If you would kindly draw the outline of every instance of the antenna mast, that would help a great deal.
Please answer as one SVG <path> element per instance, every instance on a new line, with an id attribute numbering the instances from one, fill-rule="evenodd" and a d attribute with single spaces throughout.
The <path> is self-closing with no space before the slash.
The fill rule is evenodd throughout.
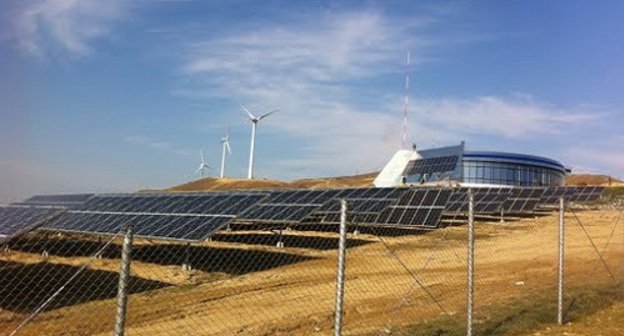
<path id="1" fill-rule="evenodd" d="M 410 56 L 410 51 L 407 52 L 406 65 L 405 87 L 404 106 L 403 122 L 402 131 L 402 146 L 405 150 L 407 148 L 408 120 L 408 105 L 409 83 L 409 78 Z"/>

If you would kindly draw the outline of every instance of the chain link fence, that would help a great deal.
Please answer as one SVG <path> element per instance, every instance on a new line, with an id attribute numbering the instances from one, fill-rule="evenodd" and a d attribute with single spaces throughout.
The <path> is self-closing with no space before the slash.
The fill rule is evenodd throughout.
<path id="1" fill-rule="evenodd" d="M 431 335 L 521 335 L 557 322 L 559 307 L 563 322 L 574 321 L 622 300 L 624 293 L 624 219 L 621 199 L 611 199 L 605 203 L 581 207 L 575 204 L 565 204 L 563 223 L 565 233 L 562 305 L 558 305 L 559 284 L 560 212 L 557 208 L 539 210 L 531 213 L 445 213 L 437 228 L 414 228 L 391 225 L 367 225 L 362 217 L 351 212 L 352 203 L 346 202 L 344 250 L 340 249 L 340 220 L 325 224 L 313 223 L 257 225 L 253 223 L 241 223 L 220 231 L 205 242 L 150 240 L 127 234 L 137 223 L 128 222 L 117 234 L 103 236 L 47 231 L 45 227 L 4 243 L 0 256 L 0 335 Z M 494 200 L 474 197 L 473 209 L 488 208 Z M 340 277 L 339 256 L 344 251 L 344 279 Z"/>

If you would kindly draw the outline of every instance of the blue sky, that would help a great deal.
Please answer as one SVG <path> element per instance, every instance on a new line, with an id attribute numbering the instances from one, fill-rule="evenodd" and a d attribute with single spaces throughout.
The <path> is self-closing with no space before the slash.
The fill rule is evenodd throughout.
<path id="1" fill-rule="evenodd" d="M 256 176 L 283 179 L 362 173 L 378 170 L 400 145 L 406 50 L 411 52 L 409 123 L 409 139 L 424 147 L 456 144 L 465 139 L 468 149 L 509 151 L 543 155 L 558 159 L 578 172 L 598 172 L 624 177 L 624 112 L 624 52 L 622 47 L 624 2 L 567 1 L 450 1 L 446 2 L 370 1 L 186 1 L 9 0 L 0 14 L 0 201 L 16 200 L 36 193 L 92 191 L 125 191 L 169 186 L 191 180 L 202 148 L 211 167 L 219 168 L 221 139 L 229 125 L 233 154 L 227 160 L 226 176 L 242 177 L 246 173 L 250 128 L 239 108 L 240 103 L 259 113 L 279 106 L 282 110 L 262 121 L 258 129 Z"/>

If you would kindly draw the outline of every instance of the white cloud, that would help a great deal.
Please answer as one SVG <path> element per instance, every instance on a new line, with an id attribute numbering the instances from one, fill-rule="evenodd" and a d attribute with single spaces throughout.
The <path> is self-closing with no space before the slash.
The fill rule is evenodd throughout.
<path id="1" fill-rule="evenodd" d="M 387 158 L 378 153 L 391 154 L 400 144 L 402 100 L 401 93 L 402 62 L 407 48 L 412 52 L 412 69 L 438 57 L 442 50 L 456 45 L 479 40 L 480 36 L 463 33 L 458 37 L 437 38 L 431 34 L 431 27 L 440 21 L 432 17 L 405 18 L 389 20 L 379 12 L 363 11 L 354 13 L 334 13 L 287 26 L 275 25 L 198 40 L 186 45 L 182 76 L 192 79 L 173 91 L 177 95 L 208 99 L 227 99 L 236 107 L 240 101 L 259 111 L 278 105 L 282 107 L 281 112 L 265 121 L 264 130 L 288 135 L 298 140 L 292 144 L 297 149 L 285 150 L 290 158 L 273 161 L 268 175 L 293 177 L 318 174 L 353 173 L 351 166 L 360 172 L 381 168 Z M 410 132 L 419 144 L 434 139 L 442 144 L 461 140 L 460 136 L 475 134 L 514 139 L 521 139 L 535 135 L 552 136 L 565 132 L 571 127 L 591 121 L 599 117 L 594 111 L 578 109 L 571 111 L 535 101 L 530 95 L 513 93 L 509 97 L 487 96 L 461 99 L 453 98 L 412 99 L 410 106 Z M 393 84 L 379 84 L 390 76 L 397 81 Z"/>
<path id="2" fill-rule="evenodd" d="M 434 121 L 442 130 L 457 131 L 475 134 L 486 134 L 509 138 L 521 138 L 532 135 L 553 135 L 560 134 L 571 126 L 580 125 L 597 120 L 601 114 L 594 111 L 571 111 L 535 102 L 533 98 L 526 96 L 521 99 L 508 98 L 504 97 L 487 96 L 468 99 L 443 99 L 427 102 L 418 102 L 416 108 L 429 115 L 427 119 Z"/>
<path id="3" fill-rule="evenodd" d="M 182 156 L 191 156 L 191 152 L 186 149 L 178 147 L 169 142 L 152 139 L 148 137 L 137 135 L 132 135 L 134 136 L 129 136 L 123 139 L 124 142 L 129 144 L 142 146 L 160 151 L 177 155 Z"/>
<path id="4" fill-rule="evenodd" d="M 603 146 L 598 147 L 578 146 L 571 147 L 566 151 L 569 157 L 573 168 L 573 172 L 584 172 L 604 174 L 609 174 L 616 177 L 624 178 L 624 152 L 619 143 L 610 141 L 609 137 L 604 137 Z M 619 138 L 616 135 L 615 139 Z"/>
<path id="5" fill-rule="evenodd" d="M 16 11 L 13 25 L 14 37 L 21 49 L 28 54 L 40 56 L 45 55 L 48 48 L 58 47 L 70 55 L 78 57 L 85 56 L 92 52 L 91 44 L 95 39 L 101 38 L 109 33 L 111 23 L 123 16 L 125 3 L 120 0 L 99 1 L 95 0 L 41 0 L 21 4 Z"/>

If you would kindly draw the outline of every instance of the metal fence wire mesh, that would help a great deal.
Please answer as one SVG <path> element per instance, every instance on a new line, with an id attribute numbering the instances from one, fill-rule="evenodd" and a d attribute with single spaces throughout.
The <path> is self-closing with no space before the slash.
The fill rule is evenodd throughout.
<path id="1" fill-rule="evenodd" d="M 624 299 L 624 207 L 620 198 L 603 196 L 599 201 L 570 197 L 565 199 L 562 223 L 558 199 L 543 188 L 486 188 L 424 187 L 420 188 L 307 190 L 224 192 L 171 195 L 85 195 L 62 198 L 72 204 L 56 204 L 54 198 L 36 198 L 37 202 L 6 206 L 0 212 L 0 221 L 8 232 L 0 237 L 0 335 L 439 335 L 532 335 L 535 330 L 558 323 L 560 228 L 564 228 L 561 319 L 565 322 L 577 320 Z M 341 226 L 344 230 L 344 250 L 340 250 Z M 338 260 L 343 251 L 343 274 Z M 468 241 L 472 227 L 474 240 Z"/>

